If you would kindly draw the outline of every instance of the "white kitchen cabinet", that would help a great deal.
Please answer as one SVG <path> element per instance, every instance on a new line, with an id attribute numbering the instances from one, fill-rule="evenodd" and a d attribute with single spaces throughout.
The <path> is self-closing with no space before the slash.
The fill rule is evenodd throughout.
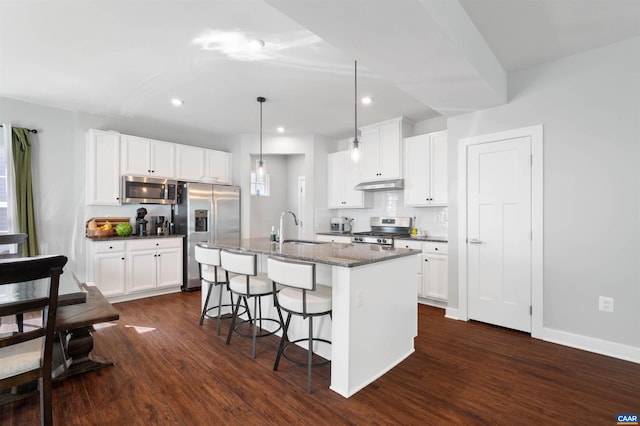
<path id="1" fill-rule="evenodd" d="M 330 242 L 343 243 L 347 244 L 351 243 L 351 237 L 349 236 L 334 235 L 320 234 L 316 234 L 316 238 L 315 236 L 316 241 L 326 242 Z"/>
<path id="2" fill-rule="evenodd" d="M 445 306 L 448 298 L 448 246 L 446 243 L 434 242 L 428 242 L 405 240 L 394 240 L 394 246 L 397 247 L 422 250 L 422 254 L 418 256 L 417 273 L 417 287 L 418 301 L 423 303 Z"/>
<path id="3" fill-rule="evenodd" d="M 205 180 L 213 182 L 214 183 L 231 185 L 231 153 L 221 151 L 205 149 L 205 159 L 204 176 Z"/>
<path id="4" fill-rule="evenodd" d="M 362 191 L 352 189 L 360 182 L 359 175 L 359 168 L 352 166 L 350 162 L 349 151 L 340 151 L 334 153 L 328 154 L 327 163 L 327 200 L 328 208 L 363 208 L 368 206 L 370 197 Z"/>
<path id="5" fill-rule="evenodd" d="M 113 301 L 121 301 L 162 294 L 179 290 L 183 279 L 183 265 L 182 238 L 146 238 L 135 239 L 104 241 L 95 241 L 89 240 L 87 251 L 87 281 L 93 281 L 107 298 Z"/>
<path id="6" fill-rule="evenodd" d="M 176 154 L 176 176 L 178 180 L 200 182 L 205 174 L 205 149 L 203 148 L 186 145 L 177 145 Z"/>
<path id="7" fill-rule="evenodd" d="M 103 131 L 92 129 L 87 132 L 86 155 L 86 205 L 120 205 L 120 134 L 116 132 Z"/>
<path id="8" fill-rule="evenodd" d="M 101 292 L 105 297 L 121 295 L 126 292 L 125 282 L 126 284 L 125 265 L 126 265 L 125 242 L 104 241 L 106 242 L 94 242 L 93 271 L 93 280 L 97 285 Z"/>
<path id="9" fill-rule="evenodd" d="M 121 142 L 121 174 L 126 175 L 155 176 L 159 177 L 172 178 L 175 174 L 175 144 L 167 142 L 127 135 L 122 135 Z"/>
<path id="10" fill-rule="evenodd" d="M 447 193 L 447 131 L 442 131 L 406 138 L 404 142 L 404 170 L 405 176 L 404 203 L 408 206 L 438 206 L 447 205 L 448 200 Z"/>
<path id="11" fill-rule="evenodd" d="M 134 292 L 143 291 L 157 288 L 180 284 L 182 279 L 182 247 L 180 239 L 143 239 L 139 240 L 132 240 L 128 243 L 127 256 L 128 292 Z"/>
<path id="12" fill-rule="evenodd" d="M 361 164 L 360 168 L 362 181 L 373 181 L 400 178 L 402 177 L 402 139 L 410 134 L 411 124 L 405 119 L 401 117 L 399 118 L 390 120 L 361 128 L 361 142 L 360 146 L 361 154 Z"/>
<path id="13" fill-rule="evenodd" d="M 426 298 L 447 301 L 448 297 L 448 262 L 447 245 L 439 243 L 423 243 L 423 285 L 422 290 L 419 296 Z"/>

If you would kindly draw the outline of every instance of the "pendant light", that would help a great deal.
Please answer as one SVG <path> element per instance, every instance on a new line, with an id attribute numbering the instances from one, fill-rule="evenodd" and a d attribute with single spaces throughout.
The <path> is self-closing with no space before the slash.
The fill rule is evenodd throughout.
<path id="1" fill-rule="evenodd" d="M 263 97 L 257 97 L 257 100 L 260 104 L 260 153 L 259 160 L 256 161 L 258 175 L 263 176 L 266 172 L 266 165 L 263 160 L 262 153 L 263 145 L 262 141 L 263 137 L 263 119 L 262 108 L 263 104 L 267 99 Z"/>
<path id="2" fill-rule="evenodd" d="M 358 163 L 360 155 L 359 148 L 360 142 L 358 139 L 357 111 L 357 106 L 358 102 L 357 95 L 357 59 L 354 63 L 354 110 L 355 116 L 354 131 L 354 137 L 351 148 L 351 159 L 353 163 Z"/>

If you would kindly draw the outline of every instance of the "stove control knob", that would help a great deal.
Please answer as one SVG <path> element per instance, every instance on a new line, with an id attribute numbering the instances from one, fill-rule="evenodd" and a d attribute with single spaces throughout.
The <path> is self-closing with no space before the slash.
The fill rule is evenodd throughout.
<path id="1" fill-rule="evenodd" d="M 377 241 L 377 243 L 382 243 L 383 242 L 382 239 L 378 238 Z"/>
<path id="2" fill-rule="evenodd" d="M 387 242 L 387 240 L 386 239 L 382 239 L 381 243 L 382 242 L 384 244 L 388 243 Z"/>

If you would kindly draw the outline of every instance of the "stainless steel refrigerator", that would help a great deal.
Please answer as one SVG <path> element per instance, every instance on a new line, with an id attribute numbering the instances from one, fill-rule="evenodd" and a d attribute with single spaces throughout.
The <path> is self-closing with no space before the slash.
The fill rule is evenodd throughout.
<path id="1" fill-rule="evenodd" d="M 178 187 L 178 203 L 173 206 L 173 220 L 177 234 L 185 235 L 184 248 L 183 284 L 182 289 L 188 291 L 201 288 L 198 265 L 194 257 L 196 243 L 207 242 L 213 243 L 222 241 L 240 243 L 240 187 L 186 182 L 179 182 Z"/>

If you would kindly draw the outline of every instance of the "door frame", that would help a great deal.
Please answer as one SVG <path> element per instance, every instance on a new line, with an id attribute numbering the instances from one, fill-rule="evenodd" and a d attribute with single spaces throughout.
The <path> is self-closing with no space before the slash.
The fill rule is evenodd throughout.
<path id="1" fill-rule="evenodd" d="M 458 145 L 458 210 L 458 319 L 469 321 L 468 310 L 467 250 L 467 192 L 468 178 L 467 174 L 468 146 L 524 137 L 529 137 L 531 141 L 532 164 L 531 173 L 531 216 L 532 224 L 531 265 L 532 269 L 531 294 L 532 313 L 531 322 L 531 337 L 542 338 L 543 332 L 543 124 L 538 125 L 460 139 Z"/>

